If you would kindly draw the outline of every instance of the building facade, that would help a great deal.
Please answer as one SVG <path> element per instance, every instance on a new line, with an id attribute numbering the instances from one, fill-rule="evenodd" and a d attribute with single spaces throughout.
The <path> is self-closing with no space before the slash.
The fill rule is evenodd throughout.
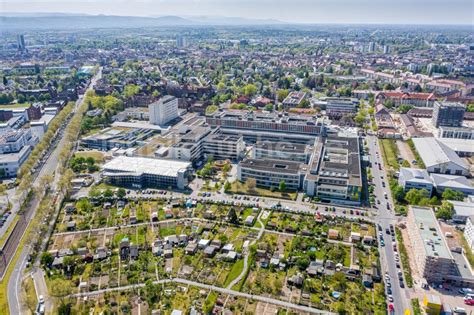
<path id="1" fill-rule="evenodd" d="M 437 101 L 434 103 L 432 121 L 434 126 L 438 128 L 440 126 L 456 127 L 460 127 L 463 121 L 466 108 L 462 103 L 452 102 L 441 102 Z"/>
<path id="2" fill-rule="evenodd" d="M 419 207 L 410 207 L 407 217 L 407 229 L 411 244 L 413 247 L 414 258 L 419 274 L 429 282 L 439 284 L 445 282 L 448 277 L 456 274 L 457 269 L 453 258 L 439 226 L 433 211 L 429 208 Z"/>
<path id="3" fill-rule="evenodd" d="M 177 118 L 178 116 L 178 99 L 173 96 L 168 95 L 163 97 L 158 101 L 153 103 L 148 106 L 149 112 L 149 119 L 150 123 L 157 125 L 164 125 Z"/>

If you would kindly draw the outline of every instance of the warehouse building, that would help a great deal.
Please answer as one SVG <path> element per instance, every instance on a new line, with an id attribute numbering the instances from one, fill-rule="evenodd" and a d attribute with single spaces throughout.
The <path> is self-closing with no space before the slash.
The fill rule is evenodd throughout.
<path id="1" fill-rule="evenodd" d="M 469 167 L 466 162 L 461 159 L 456 153 L 456 152 L 442 142 L 432 137 L 428 137 L 424 138 L 412 138 L 417 151 L 426 167 L 427 173 L 432 173 L 458 175 L 468 176 L 470 174 Z"/>

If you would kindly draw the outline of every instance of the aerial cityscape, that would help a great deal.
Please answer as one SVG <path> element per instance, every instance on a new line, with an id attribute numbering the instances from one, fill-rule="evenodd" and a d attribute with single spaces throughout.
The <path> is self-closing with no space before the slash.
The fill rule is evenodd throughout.
<path id="1" fill-rule="evenodd" d="M 474 62 L 473 3 L 469 1 L 402 1 L 409 11 L 421 12 L 422 17 L 409 13 L 401 17 L 393 2 L 366 0 L 358 7 L 350 1 L 296 1 L 293 8 L 285 1 L 135 1 L 126 2 L 45 0 L 41 2 L 5 0 L 0 16 L 0 314 L 151 314 L 155 315 L 244 314 L 474 314 Z M 373 4 L 373 14 L 350 15 L 370 8 Z"/>

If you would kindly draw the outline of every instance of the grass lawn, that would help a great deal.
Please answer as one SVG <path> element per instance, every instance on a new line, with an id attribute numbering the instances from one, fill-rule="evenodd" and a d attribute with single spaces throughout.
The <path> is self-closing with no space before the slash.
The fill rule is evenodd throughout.
<path id="1" fill-rule="evenodd" d="M 32 278 L 28 276 L 29 277 L 26 277 L 22 284 L 24 290 L 22 291 L 23 295 L 22 297 L 23 301 L 29 308 L 36 307 L 37 303 L 38 303 L 37 296 Z"/>
<path id="2" fill-rule="evenodd" d="M 380 142 L 380 146 L 382 150 L 383 159 L 386 166 L 391 166 L 394 170 L 398 170 L 399 168 L 398 158 L 399 154 L 398 149 L 396 145 L 395 140 L 389 139 L 381 139 Z"/>
<path id="3" fill-rule="evenodd" d="M 239 259 L 232 267 L 224 283 L 224 287 L 227 287 L 234 279 L 238 277 L 242 271 L 244 266 L 244 261 L 243 259 Z"/>
<path id="4" fill-rule="evenodd" d="M 231 185 L 229 192 L 231 193 L 244 194 L 253 195 L 262 197 L 266 197 L 279 198 L 295 200 L 297 195 L 297 192 L 289 192 L 272 191 L 268 189 L 257 187 L 252 190 L 249 189 L 246 184 L 239 181 L 234 181 Z"/>
<path id="5" fill-rule="evenodd" d="M 403 238 L 401 232 L 397 227 L 395 230 L 399 249 L 400 258 L 403 268 L 403 272 L 405 277 L 406 283 L 409 288 L 413 288 L 413 281 L 411 273 L 411 269 L 410 266 L 406 249 L 403 242 Z"/>
<path id="6" fill-rule="evenodd" d="M 11 223 L 8 228 L 0 239 L 0 247 L 4 247 L 3 246 L 8 237 L 11 233 L 12 231 L 19 219 L 19 216 L 17 215 L 15 215 L 15 217 Z"/>
<path id="7" fill-rule="evenodd" d="M 419 315 L 423 314 L 421 312 L 419 301 L 417 298 L 413 298 L 415 299 L 411 299 L 411 303 L 413 310 L 413 314 L 415 315 Z"/>
<path id="8" fill-rule="evenodd" d="M 98 163 L 102 163 L 104 160 L 104 155 L 102 152 L 98 151 L 79 151 L 74 153 L 74 155 L 77 157 L 81 157 L 86 158 L 91 157 L 95 159 Z"/>
<path id="9" fill-rule="evenodd" d="M 462 232 L 456 230 L 457 235 L 460 240 L 466 256 L 468 260 L 471 267 L 472 268 L 474 268 L 474 256 L 471 249 L 468 244 Z"/>

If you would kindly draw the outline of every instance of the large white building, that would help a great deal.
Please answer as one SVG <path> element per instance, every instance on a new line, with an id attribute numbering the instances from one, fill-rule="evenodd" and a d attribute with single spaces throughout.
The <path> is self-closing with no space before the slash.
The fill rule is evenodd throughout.
<path id="1" fill-rule="evenodd" d="M 426 189 L 431 195 L 433 187 L 432 181 L 427 171 L 423 169 L 418 169 L 401 167 L 400 170 L 399 177 L 398 181 L 399 185 L 403 187 L 405 191 L 409 191 L 411 189 Z"/>
<path id="2" fill-rule="evenodd" d="M 32 151 L 32 147 L 26 144 L 20 151 L 12 153 L 4 154 L 0 154 L 0 177 L 15 177 L 18 171 L 21 166 L 27 159 Z"/>
<path id="3" fill-rule="evenodd" d="M 412 138 L 417 151 L 426 167 L 427 173 L 432 173 L 458 175 L 468 176 L 470 173 L 468 164 L 457 155 L 456 152 L 445 144 L 433 137 L 429 137 L 425 138 Z"/>
<path id="4" fill-rule="evenodd" d="M 118 185 L 141 188 L 142 187 L 176 187 L 183 190 L 187 185 L 189 176 L 192 170 L 191 163 L 187 162 L 153 158 L 135 157 L 120 156 L 103 165 L 103 172 L 104 176 L 109 182 Z"/>
<path id="5" fill-rule="evenodd" d="M 158 101 L 153 103 L 148 106 L 149 112 L 149 119 L 150 123 L 157 125 L 164 125 L 177 118 L 178 116 L 178 99 L 173 96 L 168 95 L 163 97 Z"/>

